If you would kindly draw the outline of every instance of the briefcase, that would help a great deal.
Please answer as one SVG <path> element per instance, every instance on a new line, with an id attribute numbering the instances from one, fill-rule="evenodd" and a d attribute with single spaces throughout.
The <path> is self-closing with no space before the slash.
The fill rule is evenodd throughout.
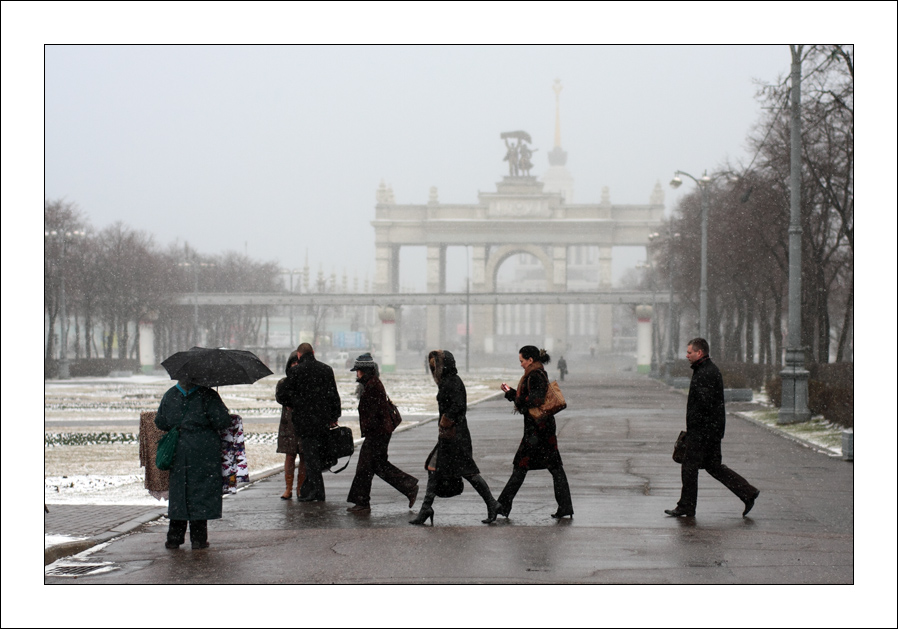
<path id="1" fill-rule="evenodd" d="M 354 453 L 354 445 L 352 432 L 350 428 L 342 426 L 337 426 L 328 431 L 325 454 L 323 458 L 325 464 L 331 463 L 325 467 L 331 467 L 336 464 L 337 460 L 343 457 L 350 456 Z M 334 473 L 341 471 L 348 465 L 349 461 L 338 471 L 330 470 Z"/>
<path id="2" fill-rule="evenodd" d="M 676 441 L 672 458 L 677 463 L 682 464 L 685 458 L 686 450 L 686 443 L 687 431 L 681 431 Z"/>

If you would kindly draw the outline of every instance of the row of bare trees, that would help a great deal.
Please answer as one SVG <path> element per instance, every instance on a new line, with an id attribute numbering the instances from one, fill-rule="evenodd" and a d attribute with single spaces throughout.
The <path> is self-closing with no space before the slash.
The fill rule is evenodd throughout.
<path id="1" fill-rule="evenodd" d="M 233 252 L 213 256 L 200 254 L 186 244 L 159 248 L 151 235 L 118 222 L 100 231 L 95 231 L 74 203 L 63 200 L 45 200 L 44 296 L 47 325 L 45 355 L 48 360 L 59 355 L 58 338 L 54 331 L 58 327 L 63 283 L 67 316 L 71 322 L 68 343 L 76 358 L 137 358 L 138 349 L 135 331 L 141 320 L 155 319 L 156 360 L 197 343 L 193 306 L 172 305 L 172 295 L 194 292 L 272 292 L 281 290 L 276 262 L 260 263 Z M 249 346 L 259 343 L 261 322 L 269 313 L 261 306 L 207 306 L 199 310 L 198 328 L 205 331 L 208 345 Z"/>
<path id="2" fill-rule="evenodd" d="M 757 154 L 751 166 L 743 170 L 724 163 L 720 172 L 738 173 L 739 179 L 719 177 L 706 187 L 709 198 L 708 240 L 708 326 L 711 345 L 723 360 L 781 365 L 786 332 L 790 203 L 790 137 L 788 80 L 777 85 L 762 87 L 758 95 L 766 112 L 748 139 Z M 802 342 L 810 362 L 853 361 L 853 103 L 853 46 L 814 46 L 806 49 L 803 60 L 802 107 Z M 698 310 L 700 275 L 701 193 L 697 186 L 676 208 L 667 234 L 662 234 L 653 248 L 655 284 L 667 286 L 669 256 L 673 256 L 673 285 L 683 308 Z"/>

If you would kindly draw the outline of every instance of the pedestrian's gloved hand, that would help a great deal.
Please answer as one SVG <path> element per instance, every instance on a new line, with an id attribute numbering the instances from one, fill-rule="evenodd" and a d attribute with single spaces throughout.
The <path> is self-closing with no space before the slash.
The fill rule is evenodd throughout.
<path id="1" fill-rule="evenodd" d="M 441 416 L 439 423 L 439 438 L 444 439 L 453 439 L 456 435 L 456 430 L 454 422 L 452 421 L 445 414 Z"/>

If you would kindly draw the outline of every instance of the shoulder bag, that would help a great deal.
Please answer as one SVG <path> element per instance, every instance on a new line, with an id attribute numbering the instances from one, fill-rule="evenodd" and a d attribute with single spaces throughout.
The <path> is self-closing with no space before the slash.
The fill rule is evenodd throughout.
<path id="1" fill-rule="evenodd" d="M 179 439 L 179 427 L 176 426 L 171 429 L 158 441 L 155 464 L 158 469 L 162 471 L 167 471 L 171 469 L 173 462 L 174 455 Z"/>
<path id="2" fill-rule="evenodd" d="M 383 423 L 384 433 L 391 434 L 402 421 L 401 415 L 397 407 L 388 397 L 384 406 Z"/>
<path id="3" fill-rule="evenodd" d="M 552 381 L 548 386 L 544 402 L 540 406 L 529 409 L 529 412 L 534 419 L 540 420 L 563 411 L 567 407 L 566 402 L 557 381 Z"/>

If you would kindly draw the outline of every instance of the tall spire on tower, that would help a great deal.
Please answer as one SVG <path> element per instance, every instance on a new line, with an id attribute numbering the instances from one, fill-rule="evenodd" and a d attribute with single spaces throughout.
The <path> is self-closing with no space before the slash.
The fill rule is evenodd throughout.
<path id="1" fill-rule="evenodd" d="M 561 147 L 560 101 L 560 94 L 563 88 L 560 79 L 556 79 L 553 86 L 556 97 L 555 137 L 553 150 L 548 153 L 549 162 L 551 166 L 565 166 L 567 154 Z"/>

